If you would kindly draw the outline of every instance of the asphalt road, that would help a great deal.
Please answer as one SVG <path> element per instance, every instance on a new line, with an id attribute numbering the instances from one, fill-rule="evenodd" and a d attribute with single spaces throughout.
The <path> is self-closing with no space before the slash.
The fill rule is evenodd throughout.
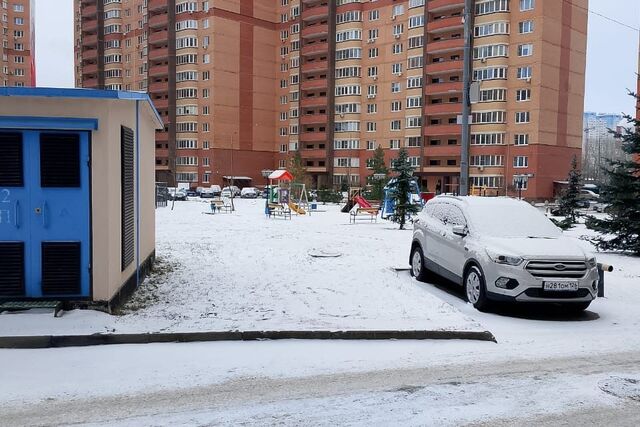
<path id="1" fill-rule="evenodd" d="M 456 425 L 467 424 L 499 426 L 516 425 L 581 425 L 640 425 L 640 383 L 637 395 L 617 396 L 597 388 L 609 379 L 623 377 L 640 378 L 640 352 L 606 354 L 599 357 L 570 357 L 553 359 L 515 360 L 511 363 L 492 363 L 432 366 L 416 369 L 402 369 L 283 379 L 252 377 L 201 387 L 174 389 L 170 387 L 158 392 L 74 400 L 47 400 L 36 403 L 0 407 L 0 425 L 12 426 L 31 425 L 237 425 Z"/>

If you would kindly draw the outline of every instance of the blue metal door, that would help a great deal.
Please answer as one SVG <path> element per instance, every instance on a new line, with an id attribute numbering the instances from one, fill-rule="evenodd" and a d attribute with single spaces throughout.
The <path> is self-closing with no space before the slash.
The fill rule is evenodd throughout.
<path id="1" fill-rule="evenodd" d="M 3 291 L 0 280 L 0 297 L 54 298 L 75 297 L 86 297 L 90 295 L 89 265 L 90 261 L 89 216 L 89 155 L 88 132 L 19 131 L 22 150 L 22 185 L 4 189 L 0 181 L 0 193 L 8 198 L 9 213 L 0 225 L 0 252 L 3 243 L 17 252 L 16 245 L 23 248 L 22 272 L 24 279 L 21 294 L 18 286 L 8 287 Z M 18 274 L 17 261 L 10 261 Z"/>

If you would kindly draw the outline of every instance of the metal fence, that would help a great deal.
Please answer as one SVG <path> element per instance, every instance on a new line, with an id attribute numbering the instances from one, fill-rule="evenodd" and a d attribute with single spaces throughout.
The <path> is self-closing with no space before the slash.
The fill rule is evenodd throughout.
<path id="1" fill-rule="evenodd" d="M 156 193 L 155 204 L 156 208 L 161 207 L 166 207 L 168 202 L 169 196 L 169 192 L 167 187 L 167 183 L 163 182 L 157 182 L 155 185 L 155 195 Z"/>

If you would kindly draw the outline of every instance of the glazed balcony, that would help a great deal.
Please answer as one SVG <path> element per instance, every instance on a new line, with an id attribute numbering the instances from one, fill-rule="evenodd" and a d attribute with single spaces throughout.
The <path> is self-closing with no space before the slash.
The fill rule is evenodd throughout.
<path id="1" fill-rule="evenodd" d="M 302 13 L 302 21 L 310 21 L 320 19 L 328 16 L 328 8 L 327 4 L 322 6 L 317 6 L 313 7 L 305 8 Z"/>
<path id="2" fill-rule="evenodd" d="M 327 79 L 315 79 L 313 80 L 302 81 L 300 88 L 302 90 L 307 90 L 326 89 L 327 87 Z"/>
<path id="3" fill-rule="evenodd" d="M 455 16 L 451 17 L 433 20 L 427 23 L 427 32 L 432 33 L 437 33 L 457 29 L 463 29 L 464 25 L 461 16 Z"/>
<path id="4" fill-rule="evenodd" d="M 303 56 L 307 56 L 319 54 L 328 52 L 328 42 L 317 42 L 312 44 L 304 44 L 302 48 L 301 53 Z"/>
<path id="5" fill-rule="evenodd" d="M 149 52 L 148 57 L 150 61 L 162 60 L 168 58 L 169 54 L 168 47 L 165 47 L 161 48 L 153 48 L 149 49 Z"/>
<path id="6" fill-rule="evenodd" d="M 308 73 L 327 70 L 328 68 L 328 61 L 326 60 L 315 60 L 317 61 L 309 62 L 304 62 L 301 67 L 301 72 L 304 73 Z"/>
<path id="7" fill-rule="evenodd" d="M 327 136 L 326 132 L 302 132 L 299 136 L 299 141 L 302 142 L 326 142 L 327 138 Z"/>
<path id="8" fill-rule="evenodd" d="M 432 0 L 427 2 L 427 8 L 428 12 L 439 12 L 454 9 L 464 9 L 464 0 Z"/>
<path id="9" fill-rule="evenodd" d="M 328 24 L 318 24 L 314 25 L 311 25 L 304 28 L 301 32 L 301 38 L 313 38 L 320 37 L 328 35 Z"/>
<path id="10" fill-rule="evenodd" d="M 327 123 L 327 115 L 325 114 L 307 114 L 300 117 L 300 124 L 320 124 Z"/>
<path id="11" fill-rule="evenodd" d="M 425 94 L 428 95 L 444 94 L 453 93 L 462 93 L 462 89 L 463 85 L 462 82 L 447 82 L 445 83 L 433 83 L 425 85 Z"/>
<path id="12" fill-rule="evenodd" d="M 302 98 L 300 101 L 300 107 L 303 108 L 311 107 L 326 106 L 327 104 L 327 97 L 325 96 L 313 96 L 315 97 Z"/>
<path id="13" fill-rule="evenodd" d="M 428 42 L 426 48 L 427 54 L 443 53 L 451 51 L 462 50 L 464 46 L 464 41 L 462 37 L 458 38 L 450 39 Z"/>
<path id="14" fill-rule="evenodd" d="M 424 115 L 441 115 L 462 114 L 462 103 L 440 103 L 438 104 L 431 104 L 425 105 L 424 110 Z"/>
<path id="15" fill-rule="evenodd" d="M 431 63 L 426 65 L 425 70 L 426 75 L 449 73 L 458 71 L 462 72 L 463 68 L 463 60 L 457 60 L 455 61 L 447 61 L 437 62 Z"/>
<path id="16" fill-rule="evenodd" d="M 427 124 L 424 128 L 424 136 L 432 136 L 455 135 L 460 135 L 462 131 L 461 125 L 454 124 L 432 125 Z"/>

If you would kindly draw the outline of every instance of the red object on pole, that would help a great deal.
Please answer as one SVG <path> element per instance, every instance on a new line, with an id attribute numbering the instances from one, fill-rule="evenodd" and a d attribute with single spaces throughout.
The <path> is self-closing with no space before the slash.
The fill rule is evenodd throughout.
<path id="1" fill-rule="evenodd" d="M 434 198 L 436 194 L 433 192 L 421 192 L 420 195 L 421 198 L 425 203 Z"/>

